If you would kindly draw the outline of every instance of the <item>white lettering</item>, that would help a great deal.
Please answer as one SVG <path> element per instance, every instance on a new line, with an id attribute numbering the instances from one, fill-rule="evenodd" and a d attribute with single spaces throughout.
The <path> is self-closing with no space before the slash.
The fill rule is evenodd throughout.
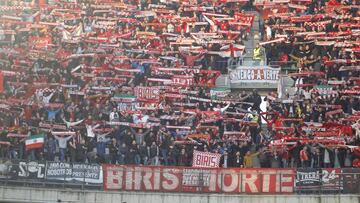
<path id="1" fill-rule="evenodd" d="M 289 171 L 289 173 L 282 173 L 281 176 L 281 192 L 293 192 L 293 185 L 294 179 L 293 181 L 294 176 L 292 175 L 292 171 Z"/>
<path id="2" fill-rule="evenodd" d="M 222 170 L 218 175 L 218 179 L 219 187 L 223 190 L 221 191 L 228 192 L 234 192 L 234 190 L 238 187 L 239 179 L 238 174 L 233 170 Z M 226 185 L 226 182 L 230 182 L 230 184 L 228 185 Z"/>
<path id="3" fill-rule="evenodd" d="M 133 177 L 134 169 L 132 168 L 126 168 L 126 175 L 125 184 L 125 188 L 128 190 L 132 190 L 133 188 L 132 189 L 133 181 Z"/>
<path id="4" fill-rule="evenodd" d="M 141 184 L 142 176 L 142 172 L 141 168 L 135 168 L 134 177 L 134 190 L 141 190 Z"/>
<path id="5" fill-rule="evenodd" d="M 160 169 L 155 169 L 154 172 L 154 176 L 153 180 L 154 184 L 154 188 L 152 189 L 157 190 L 161 189 L 160 188 Z"/>
<path id="6" fill-rule="evenodd" d="M 151 190 L 153 189 L 151 179 L 153 175 L 152 169 L 150 168 L 145 168 L 144 173 L 145 173 L 143 177 L 143 183 L 146 190 Z"/>
<path id="7" fill-rule="evenodd" d="M 179 185 L 179 180 L 177 176 L 173 174 L 172 169 L 164 169 L 163 172 L 163 177 L 167 180 L 162 181 L 162 185 L 163 189 L 168 190 L 175 190 Z M 175 173 L 180 174 L 180 171 L 176 170 Z"/>
<path id="8" fill-rule="evenodd" d="M 258 175 L 257 176 L 256 172 L 253 172 L 256 174 L 250 173 L 252 174 L 243 174 L 242 177 L 243 178 L 242 183 L 242 192 L 247 192 L 246 190 L 246 186 L 248 186 L 250 190 L 251 193 L 255 193 L 259 192 L 257 187 L 255 183 L 256 179 L 257 181 Z"/>
<path id="9" fill-rule="evenodd" d="M 111 168 L 107 168 L 106 180 L 105 185 L 106 185 L 106 189 L 114 190 L 117 189 L 122 189 L 122 183 L 123 185 L 122 179 L 123 181 L 123 175 L 124 173 L 123 168 L 113 167 Z"/>

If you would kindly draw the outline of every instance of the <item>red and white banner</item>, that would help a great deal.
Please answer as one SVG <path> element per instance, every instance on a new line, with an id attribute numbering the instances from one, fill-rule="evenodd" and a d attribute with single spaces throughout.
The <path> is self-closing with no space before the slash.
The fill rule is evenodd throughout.
<path id="1" fill-rule="evenodd" d="M 276 194 L 293 193 L 294 189 L 294 185 L 295 173 L 293 169 L 242 169 L 238 168 L 220 169 L 207 169 L 157 166 L 149 166 L 145 167 L 113 165 L 103 165 L 104 179 L 104 190 L 111 190 L 134 191 L 140 191 L 179 192 L 189 192 L 226 193 L 259 193 Z"/>
<path id="2" fill-rule="evenodd" d="M 143 87 L 137 86 L 139 87 L 135 87 L 134 92 L 135 96 L 139 99 L 159 99 L 159 95 L 160 91 L 159 87 L 153 87 L 155 86 L 149 87 Z"/>
<path id="3" fill-rule="evenodd" d="M 172 79 L 172 84 L 176 85 L 185 86 L 189 86 L 194 85 L 194 77 L 192 76 L 178 75 L 174 75 Z"/>
<path id="4" fill-rule="evenodd" d="M 286 40 L 285 38 L 280 38 L 276 39 L 268 41 L 260 42 L 259 45 L 262 46 L 269 44 L 282 42 Z"/>
<path id="5" fill-rule="evenodd" d="M 41 49 L 45 48 L 52 43 L 52 41 L 51 37 L 30 37 L 28 41 L 30 45 L 31 46 L 32 46 L 36 49 Z"/>
<path id="6" fill-rule="evenodd" d="M 246 132 L 234 131 L 225 131 L 222 139 L 225 140 L 233 140 L 250 141 L 251 139 L 251 138 Z"/>
<path id="7" fill-rule="evenodd" d="M 193 162 L 192 166 L 194 167 L 207 168 L 218 168 L 219 166 L 221 155 L 221 154 L 206 152 L 205 152 L 194 150 L 193 153 Z"/>
<path id="8" fill-rule="evenodd" d="M 234 14 L 234 18 L 239 22 L 246 24 L 249 26 L 253 26 L 252 25 L 255 19 L 255 15 L 250 14 L 240 13 L 238 13 L 238 12 Z"/>

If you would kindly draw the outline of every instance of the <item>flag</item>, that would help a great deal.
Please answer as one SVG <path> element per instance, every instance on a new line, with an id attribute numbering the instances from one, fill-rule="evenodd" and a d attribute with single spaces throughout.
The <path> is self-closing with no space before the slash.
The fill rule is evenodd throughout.
<path id="1" fill-rule="evenodd" d="M 137 108 L 138 104 L 136 101 L 136 97 L 134 95 L 126 94 L 116 94 L 111 98 L 111 102 L 112 101 L 117 103 L 117 107 L 119 111 L 134 110 Z"/>
<path id="2" fill-rule="evenodd" d="M 317 93 L 321 96 L 333 95 L 337 94 L 337 91 L 335 90 L 333 90 L 333 86 L 329 85 L 318 85 L 314 87 L 313 92 L 313 93 Z"/>
<path id="3" fill-rule="evenodd" d="M 72 35 L 74 37 L 81 37 L 83 33 L 83 27 L 81 23 L 73 30 Z"/>
<path id="4" fill-rule="evenodd" d="M 62 32 L 62 40 L 67 41 L 80 39 L 79 38 L 82 36 L 83 32 L 82 24 L 79 24 L 72 32 L 68 31 L 65 28 Z"/>
<path id="5" fill-rule="evenodd" d="M 63 30 L 62 35 L 63 33 L 63 35 L 62 39 L 65 40 L 71 40 L 72 36 L 71 37 L 71 33 L 66 30 Z"/>
<path id="6" fill-rule="evenodd" d="M 149 117 L 148 115 L 138 114 L 133 114 L 133 122 L 136 124 L 142 123 L 146 123 L 149 118 Z"/>
<path id="7" fill-rule="evenodd" d="M 136 101 L 136 96 L 128 94 L 115 94 L 112 99 L 113 101 L 126 102 L 132 102 Z"/>
<path id="8" fill-rule="evenodd" d="M 244 51 L 245 50 L 245 46 L 237 44 L 231 44 L 221 47 L 220 50 L 222 51 L 221 54 L 222 57 L 240 57 Z"/>
<path id="9" fill-rule="evenodd" d="M 27 138 L 25 142 L 26 148 L 26 150 L 37 149 L 43 147 L 44 141 L 44 136 L 43 134 L 39 134 L 37 135 L 33 135 Z"/>
<path id="10" fill-rule="evenodd" d="M 223 98 L 227 96 L 231 91 L 229 88 L 221 88 L 217 87 L 219 88 L 213 88 L 210 90 L 210 94 L 212 99 Z"/>

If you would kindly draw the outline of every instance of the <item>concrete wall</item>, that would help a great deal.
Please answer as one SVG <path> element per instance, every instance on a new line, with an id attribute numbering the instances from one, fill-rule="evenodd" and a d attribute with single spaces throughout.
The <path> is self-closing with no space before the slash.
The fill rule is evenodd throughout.
<path id="1" fill-rule="evenodd" d="M 0 202 L 33 202 L 31 203 L 44 202 L 49 203 L 58 202 L 75 203 L 147 203 L 360 203 L 360 195 L 286 195 L 233 195 L 211 194 L 194 194 L 158 193 L 126 192 L 81 191 L 68 189 L 52 189 L 36 188 L 14 187 L 0 186 Z"/>

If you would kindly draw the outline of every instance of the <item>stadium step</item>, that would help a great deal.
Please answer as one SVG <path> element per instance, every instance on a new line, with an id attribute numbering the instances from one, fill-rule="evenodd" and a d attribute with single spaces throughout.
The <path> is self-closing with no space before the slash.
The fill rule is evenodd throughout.
<path id="1" fill-rule="evenodd" d="M 243 62 L 243 66 L 252 66 L 253 64 L 253 60 L 248 58 L 246 58 Z"/>
<path id="2" fill-rule="evenodd" d="M 286 75 L 282 75 L 281 77 L 283 86 L 284 86 L 283 91 L 284 94 L 294 95 L 296 91 L 297 90 L 293 87 L 295 82 L 292 78 Z"/>
<path id="3" fill-rule="evenodd" d="M 228 74 L 222 74 L 216 81 L 216 87 L 219 87 L 230 88 L 230 82 L 228 76 Z"/>
<path id="4" fill-rule="evenodd" d="M 243 65 L 246 66 L 251 66 L 253 65 L 252 54 L 253 56 L 253 51 L 256 46 L 256 45 L 260 40 L 261 36 L 260 31 L 260 14 L 256 11 L 249 11 L 245 13 L 254 14 L 255 16 L 254 22 L 253 24 L 248 38 L 249 39 L 244 41 L 245 49 L 246 54 L 244 56 Z"/>

